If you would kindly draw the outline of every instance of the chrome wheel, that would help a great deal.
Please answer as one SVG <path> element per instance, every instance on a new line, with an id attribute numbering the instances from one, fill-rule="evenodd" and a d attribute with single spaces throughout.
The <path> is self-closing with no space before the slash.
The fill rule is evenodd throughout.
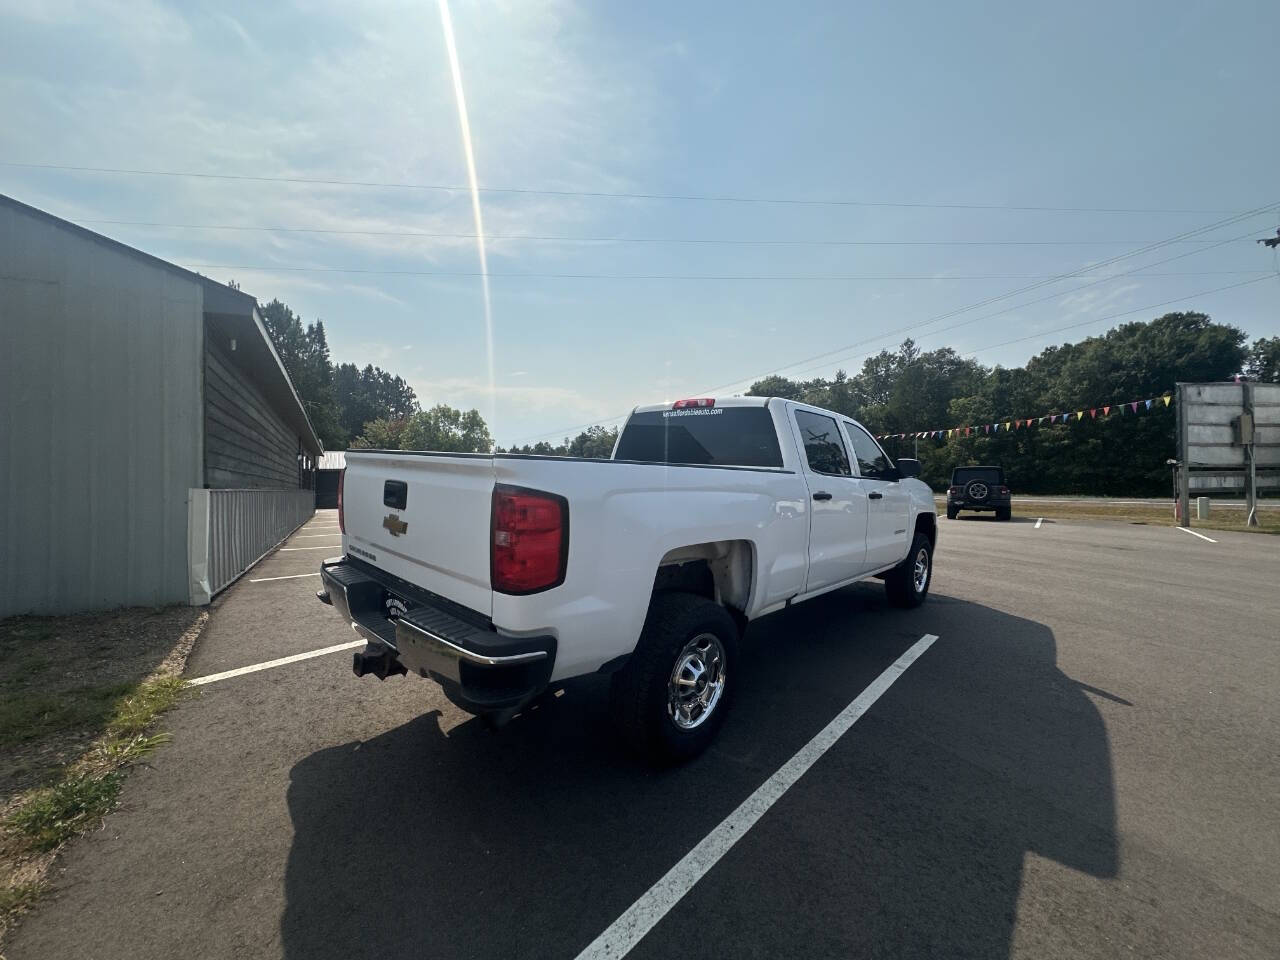
<path id="1" fill-rule="evenodd" d="M 913 584 L 916 592 L 921 593 L 925 590 L 929 576 L 929 551 L 922 546 L 916 554 L 913 570 Z"/>
<path id="2" fill-rule="evenodd" d="M 670 677 L 668 712 L 675 725 L 683 730 L 690 730 L 698 727 L 711 716 L 722 696 L 725 682 L 725 655 L 720 641 L 714 634 L 704 633 L 693 637 L 679 653 Z"/>

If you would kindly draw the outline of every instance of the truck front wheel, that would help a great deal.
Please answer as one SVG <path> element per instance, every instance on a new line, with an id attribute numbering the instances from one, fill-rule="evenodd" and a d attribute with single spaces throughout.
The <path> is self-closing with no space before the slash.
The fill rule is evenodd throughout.
<path id="1" fill-rule="evenodd" d="M 929 537 L 923 533 L 917 533 L 907 556 L 901 564 L 889 571 L 885 577 L 886 592 L 890 603 L 896 606 L 909 608 L 918 606 L 924 602 L 931 582 L 932 570 L 932 547 Z"/>
<path id="2" fill-rule="evenodd" d="M 672 593 L 655 596 L 637 646 L 626 666 L 612 677 L 611 711 L 621 734 L 631 747 L 653 762 L 672 763 L 689 759 L 703 751 L 716 735 L 729 703 L 731 669 L 736 670 L 738 628 L 723 606 L 691 594 Z"/>

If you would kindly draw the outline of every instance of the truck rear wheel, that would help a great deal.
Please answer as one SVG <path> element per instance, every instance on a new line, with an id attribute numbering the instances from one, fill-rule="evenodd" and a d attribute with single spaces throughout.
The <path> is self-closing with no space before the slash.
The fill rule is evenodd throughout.
<path id="1" fill-rule="evenodd" d="M 652 762 L 671 763 L 690 759 L 704 750 L 715 737 L 728 706 L 730 668 L 736 669 L 738 628 L 725 608 L 704 598 L 679 592 L 655 596 L 636 649 L 625 667 L 613 676 L 610 706 L 618 729 L 630 746 Z"/>
<path id="2" fill-rule="evenodd" d="M 891 604 L 901 607 L 910 608 L 920 606 L 927 596 L 932 576 L 932 547 L 929 537 L 923 533 L 917 533 L 907 556 L 902 563 L 888 572 L 885 578 L 886 593 Z"/>

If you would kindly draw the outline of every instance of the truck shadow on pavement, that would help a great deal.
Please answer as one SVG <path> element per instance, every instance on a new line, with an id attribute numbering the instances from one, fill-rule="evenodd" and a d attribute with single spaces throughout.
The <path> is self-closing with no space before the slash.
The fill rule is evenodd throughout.
<path id="1" fill-rule="evenodd" d="M 1088 875 L 1083 882 L 1116 876 L 1118 861 L 1110 755 L 1102 718 L 1085 689 L 1057 670 L 1053 633 L 1038 623 L 943 595 L 911 613 L 887 608 L 880 590 L 863 584 L 754 624 L 744 644 L 733 711 L 710 752 L 685 767 L 654 772 L 622 752 L 606 722 L 607 681 L 591 678 L 542 703 L 496 734 L 474 719 L 442 732 L 438 710 L 366 741 L 320 750 L 293 766 L 287 800 L 295 833 L 285 877 L 287 902 L 281 925 L 284 954 L 291 958 L 574 957 L 924 632 L 942 637 L 631 953 L 631 957 L 1008 956 L 1026 854 L 1036 853 Z"/>

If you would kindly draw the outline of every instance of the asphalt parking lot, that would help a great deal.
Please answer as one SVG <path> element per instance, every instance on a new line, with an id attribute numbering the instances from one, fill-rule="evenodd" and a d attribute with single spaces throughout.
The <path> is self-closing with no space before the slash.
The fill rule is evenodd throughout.
<path id="1" fill-rule="evenodd" d="M 605 719 L 606 682 L 574 682 L 497 733 L 450 705 L 428 681 L 355 679 L 345 649 L 213 681 L 166 719 L 175 741 L 128 780 L 121 809 L 62 858 L 56 898 L 26 920 L 11 940 L 10 958 L 288 957 L 292 958 L 577 957 L 925 634 L 938 638 L 654 924 L 629 957 L 1275 957 L 1280 938 L 1280 538 L 1215 531 L 1213 543 L 1168 527 L 1017 519 L 1011 524 L 966 515 L 942 526 L 931 600 L 914 612 L 888 608 L 879 582 L 855 586 L 752 624 L 745 643 L 732 714 L 710 752 L 680 769 L 653 772 L 620 750 Z M 186 672 L 203 678 L 354 641 L 351 631 L 313 597 L 319 560 L 338 551 L 333 513 L 321 514 L 220 598 Z"/>

